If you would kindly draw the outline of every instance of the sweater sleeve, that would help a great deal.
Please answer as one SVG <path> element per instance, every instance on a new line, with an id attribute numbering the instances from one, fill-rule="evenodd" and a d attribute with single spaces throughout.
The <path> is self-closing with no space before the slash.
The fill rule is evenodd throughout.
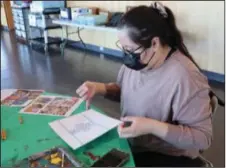
<path id="1" fill-rule="evenodd" d="M 123 78 L 125 70 L 125 66 L 123 64 L 120 69 L 117 77 L 116 83 L 121 89 L 122 86 Z"/>
<path id="2" fill-rule="evenodd" d="M 209 89 L 208 83 L 198 81 L 198 82 L 184 80 L 178 88 L 173 105 L 173 112 L 174 110 L 173 121 L 178 125 L 168 124 L 168 131 L 166 136 L 164 139 L 176 147 L 183 149 L 197 149 L 202 150 L 206 149 L 210 146 L 212 139 L 212 109 L 210 104 Z"/>
<path id="3" fill-rule="evenodd" d="M 110 83 L 105 85 L 106 87 L 106 93 L 105 98 L 110 99 L 110 100 L 120 102 L 121 96 L 121 88 L 123 77 L 124 68 L 123 65 L 120 69 L 120 70 L 117 77 L 116 83 Z"/>

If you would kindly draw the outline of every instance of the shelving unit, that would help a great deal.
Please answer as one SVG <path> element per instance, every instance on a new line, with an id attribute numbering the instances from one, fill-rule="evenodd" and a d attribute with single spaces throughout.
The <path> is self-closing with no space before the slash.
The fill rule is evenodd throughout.
<path id="1" fill-rule="evenodd" d="M 56 39 L 52 37 L 48 37 L 47 40 L 48 38 L 48 45 L 56 44 L 60 44 L 61 42 L 61 40 L 56 40 Z M 45 42 L 45 38 L 41 37 L 36 37 L 38 38 L 33 38 L 32 41 L 33 43 L 44 44 Z"/>
<path id="2" fill-rule="evenodd" d="M 12 11 L 13 17 L 15 28 L 15 33 L 18 40 L 23 42 L 27 43 L 29 39 L 29 33 L 28 29 L 29 29 L 28 19 L 29 7 L 22 7 L 12 6 Z"/>
<path id="3" fill-rule="evenodd" d="M 58 8 L 51 8 L 49 9 L 47 8 L 40 13 L 38 13 L 30 12 L 29 21 L 30 38 L 29 42 L 32 47 L 32 44 L 36 44 L 44 46 L 44 47 L 45 52 L 47 52 L 50 45 L 59 44 L 59 46 L 62 42 L 62 40 L 56 39 L 48 36 L 48 30 L 57 29 L 62 29 L 62 26 L 52 23 L 52 19 L 53 20 L 50 16 L 50 15 L 54 15 L 58 17 L 59 19 L 60 9 Z M 39 31 L 39 35 L 33 36 L 32 37 L 32 33 L 35 31 Z"/>

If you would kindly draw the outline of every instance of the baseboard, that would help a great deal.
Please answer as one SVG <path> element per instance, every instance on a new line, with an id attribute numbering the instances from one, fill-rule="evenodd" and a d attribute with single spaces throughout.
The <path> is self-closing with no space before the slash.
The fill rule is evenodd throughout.
<path id="1" fill-rule="evenodd" d="M 113 56 L 118 58 L 122 58 L 123 57 L 123 53 L 120 51 L 108 48 L 102 48 L 102 50 L 100 50 L 100 47 L 92 44 L 84 44 L 86 45 L 86 49 L 92 51 L 92 52 L 96 52 L 109 55 L 109 56 Z M 202 72 L 207 76 L 208 80 L 215 81 L 222 83 L 225 83 L 225 76 L 226 75 L 217 73 L 204 70 Z M 76 42 L 72 40 L 68 40 L 69 44 L 74 47 L 76 48 L 85 49 L 84 45 L 80 42 Z"/>
<path id="2" fill-rule="evenodd" d="M 1 30 L 8 31 L 9 31 L 8 27 L 6 26 L 1 25 Z"/>
<path id="3" fill-rule="evenodd" d="M 224 74 L 220 74 L 215 72 L 212 72 L 204 70 L 202 72 L 207 76 L 208 80 L 215 81 L 222 83 L 225 83 L 225 75 Z"/>

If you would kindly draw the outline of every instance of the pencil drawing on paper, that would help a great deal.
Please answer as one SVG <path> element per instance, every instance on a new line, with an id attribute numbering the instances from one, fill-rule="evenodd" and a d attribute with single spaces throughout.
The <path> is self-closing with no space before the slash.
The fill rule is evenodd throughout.
<path id="1" fill-rule="evenodd" d="M 77 134 L 81 132 L 86 132 L 90 131 L 91 127 L 92 127 L 92 123 L 88 122 L 85 122 L 81 123 L 76 123 L 73 128 L 73 129 L 69 132 L 73 135 Z"/>

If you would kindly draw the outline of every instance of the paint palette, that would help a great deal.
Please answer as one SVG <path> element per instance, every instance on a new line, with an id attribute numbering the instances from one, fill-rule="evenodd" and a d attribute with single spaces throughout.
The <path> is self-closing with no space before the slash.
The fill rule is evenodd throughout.
<path id="1" fill-rule="evenodd" d="M 47 150 L 43 152 L 35 154 L 29 157 L 24 159 L 14 166 L 19 167 L 46 167 L 50 168 L 67 167 L 83 167 L 85 166 L 84 163 L 83 163 L 77 159 L 70 153 L 65 149 L 60 147 L 56 147 L 49 150 Z"/>

